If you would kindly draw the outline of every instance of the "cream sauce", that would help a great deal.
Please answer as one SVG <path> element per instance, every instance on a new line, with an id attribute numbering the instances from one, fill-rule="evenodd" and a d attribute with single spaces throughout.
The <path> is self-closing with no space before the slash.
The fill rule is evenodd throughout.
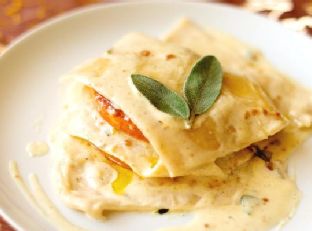
<path id="1" fill-rule="evenodd" d="M 9 172 L 12 178 L 20 190 L 32 206 L 39 211 L 42 216 L 51 224 L 59 230 L 74 231 L 87 231 L 75 225 L 70 222 L 61 214 L 53 203 L 44 191 L 36 175 L 31 173 L 29 178 L 31 189 L 27 186 L 23 178 L 20 173 L 17 163 L 14 161 L 9 161 Z"/>
<path id="2" fill-rule="evenodd" d="M 37 157 L 46 155 L 49 151 L 49 147 L 47 143 L 45 142 L 39 141 L 35 141 L 28 144 L 27 144 L 26 148 L 26 152 L 32 157 Z"/>
<path id="3" fill-rule="evenodd" d="M 263 161 L 257 158 L 254 158 L 237 171 L 233 173 L 233 177 L 240 178 L 234 188 L 241 188 L 244 195 L 250 195 L 257 198 L 257 203 L 250 208 L 247 213 L 241 202 L 241 194 L 230 196 L 233 186 L 231 182 L 226 183 L 217 194 L 211 193 L 212 199 L 209 205 L 205 208 L 195 211 L 195 219 L 190 223 L 181 227 L 161 229 L 169 231 L 209 230 L 220 231 L 247 230 L 252 226 L 252 231 L 260 231 L 267 230 L 279 224 L 283 223 L 292 216 L 298 204 L 300 198 L 300 194 L 294 182 L 278 171 L 269 171 Z M 35 174 L 31 174 L 30 179 L 30 184 L 32 191 L 28 188 L 19 172 L 18 165 L 14 161 L 9 164 L 10 173 L 15 182 L 33 206 L 38 209 L 43 216 L 52 224 L 56 226 L 58 230 L 79 231 L 84 230 L 69 222 L 60 213 L 44 192 Z M 310 133 L 309 131 L 294 129 L 289 129 L 273 137 L 281 143 L 272 142 L 273 139 L 261 142 L 258 146 L 263 147 L 269 144 L 269 150 L 274 152 L 273 161 L 285 164 L 291 151 L 301 143 Z M 281 167 L 280 171 L 284 171 Z"/>
<path id="4" fill-rule="evenodd" d="M 62 159 L 59 163 L 60 168 L 56 171 L 60 176 L 56 179 L 61 188 L 61 197 L 68 206 L 83 211 L 88 215 L 97 218 L 105 211 L 116 210 L 142 210 L 149 211 L 159 208 L 168 208 L 172 211 L 194 211 L 196 217 L 192 223 L 172 230 L 203 230 L 207 227 L 211 230 L 219 231 L 234 230 L 248 230 L 249 227 L 253 227 L 253 231 L 262 231 L 267 230 L 286 221 L 294 212 L 300 199 L 300 194 L 294 181 L 287 176 L 286 165 L 289 154 L 309 135 L 310 131 L 289 127 L 268 140 L 255 144 L 261 148 L 272 152 L 275 170 L 270 170 L 263 161 L 257 157 L 249 159 L 243 155 L 242 162 L 231 173 L 227 180 L 213 182 L 199 176 L 179 178 L 174 180 L 167 178 L 138 178 L 134 173 L 131 182 L 128 174 L 121 174 L 110 165 L 105 164 L 101 157 L 101 153 L 93 146 L 84 141 L 85 145 L 80 142 L 67 142 L 66 154 L 60 153 Z M 248 196 L 256 200 L 245 200 L 241 205 L 241 198 Z M 87 182 L 91 178 L 93 182 Z"/>
<path id="5" fill-rule="evenodd" d="M 250 231 L 260 231 L 269 230 L 274 227 L 284 225 L 291 217 L 294 213 L 300 200 L 300 194 L 294 181 L 288 177 L 283 165 L 285 165 L 291 151 L 306 139 L 306 137 L 312 132 L 308 130 L 299 130 L 295 128 L 291 128 L 275 136 L 281 142 L 274 145 L 271 139 L 269 149 L 273 154 L 273 160 L 279 169 L 276 171 L 269 171 L 263 161 L 257 158 L 252 159 L 245 168 L 240 169 L 236 174 L 240 180 L 236 187 L 242 187 L 245 195 L 249 195 L 255 199 L 256 203 L 252 203 L 248 202 L 244 205 L 239 197 L 228 203 L 223 204 L 216 203 L 195 212 L 195 219 L 190 223 L 181 227 L 169 228 L 161 229 L 164 231 L 182 231 L 201 230 L 224 231 Z M 269 144 L 265 141 L 258 145 L 263 147 Z M 248 207 L 246 212 L 246 206 Z"/>
<path id="6" fill-rule="evenodd" d="M 38 115 L 33 122 L 32 126 L 34 130 L 37 134 L 42 134 L 43 132 L 43 131 L 44 115 Z"/>
<path id="7" fill-rule="evenodd" d="M 288 179 L 282 179 L 278 176 L 276 174 L 268 173 L 265 166 L 261 166 L 255 173 L 247 186 L 247 191 L 259 201 L 255 206 L 251 205 L 246 205 L 251 207 L 246 210 L 240 203 L 240 200 L 234 201 L 228 205 L 211 205 L 207 208 L 195 212 L 195 220 L 188 225 L 181 227 L 165 229 L 170 231 L 181 230 L 203 230 L 226 231 L 239 231 L 243 230 L 262 231 L 272 228 L 287 219 L 292 215 L 298 204 L 300 197 L 300 195 L 294 182 Z M 252 212 L 246 212 L 250 210 Z"/>

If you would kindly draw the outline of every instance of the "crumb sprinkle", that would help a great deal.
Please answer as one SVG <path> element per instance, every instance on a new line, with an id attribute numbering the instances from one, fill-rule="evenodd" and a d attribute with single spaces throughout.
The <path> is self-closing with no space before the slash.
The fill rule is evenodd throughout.
<path id="1" fill-rule="evenodd" d="M 268 203 L 269 201 L 269 199 L 265 197 L 263 199 L 262 197 L 262 201 L 265 203 Z"/>
<path id="2" fill-rule="evenodd" d="M 151 52 L 147 50 L 142 50 L 140 53 L 140 55 L 145 56 L 145 57 L 150 56 Z"/>
<path id="3" fill-rule="evenodd" d="M 173 54 L 169 54 L 166 56 L 166 60 L 168 60 L 176 58 L 177 57 Z"/>
<path id="4" fill-rule="evenodd" d="M 132 141 L 127 139 L 126 141 L 125 139 L 125 145 L 128 147 L 132 146 Z"/>

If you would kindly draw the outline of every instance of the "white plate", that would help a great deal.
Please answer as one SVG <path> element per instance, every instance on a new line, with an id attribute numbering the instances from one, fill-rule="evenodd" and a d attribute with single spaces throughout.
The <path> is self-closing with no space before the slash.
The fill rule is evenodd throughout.
<path id="1" fill-rule="evenodd" d="M 116 39 L 128 32 L 139 31 L 158 36 L 164 34 L 174 22 L 183 16 L 188 16 L 202 24 L 212 26 L 224 31 L 229 32 L 261 49 L 276 66 L 306 85 L 312 86 L 311 78 L 312 58 L 312 43 L 310 39 L 302 35 L 287 30 L 278 24 L 263 18 L 241 10 L 221 5 L 192 3 L 146 3 L 142 4 L 100 5 L 84 9 L 62 16 L 47 23 L 17 40 L 0 59 L 0 208 L 0 212 L 21 230 L 46 231 L 54 230 L 26 201 L 11 179 L 8 173 L 8 161 L 12 159 L 17 160 L 24 176 L 31 172 L 36 172 L 39 176 L 44 188 L 63 214 L 75 223 L 91 230 L 154 230 L 159 227 L 182 223 L 190 219 L 190 215 L 160 216 L 153 214 L 126 214 L 114 216 L 105 223 L 97 222 L 86 217 L 63 206 L 56 196 L 51 185 L 49 175 L 51 163 L 49 156 L 35 159 L 30 159 L 25 152 L 25 145 L 30 141 L 41 139 L 45 140 L 50 129 L 56 121 L 57 111 L 57 87 L 58 77 L 86 59 L 100 55 L 105 50 L 109 48 Z M 284 230 L 311 230 L 312 224 L 312 185 L 311 181 L 312 173 L 312 139 L 303 145 L 295 154 L 291 164 L 296 171 L 299 186 L 303 193 L 302 201 L 295 216 Z M 39 133 L 35 131 L 33 122 L 41 116 L 43 120 L 42 129 Z"/>

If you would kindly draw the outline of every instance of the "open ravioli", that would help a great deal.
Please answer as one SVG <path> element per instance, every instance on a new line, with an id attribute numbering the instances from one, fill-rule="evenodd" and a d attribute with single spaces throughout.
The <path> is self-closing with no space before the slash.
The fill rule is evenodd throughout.
<path id="1" fill-rule="evenodd" d="M 211 202 L 211 198 L 204 198 L 204 194 L 210 191 L 206 189 L 212 188 L 220 184 L 223 180 L 210 177 L 199 177 L 192 176 L 177 178 L 141 178 L 130 170 L 115 163 L 107 159 L 103 153 L 88 141 L 61 133 L 57 133 L 54 141 L 57 143 L 55 151 L 58 153 L 56 170 L 58 186 L 63 200 L 70 206 L 76 209 L 87 212 L 92 216 L 99 217 L 104 214 L 100 213 L 104 210 L 154 210 L 158 208 L 169 208 L 175 210 L 184 210 L 203 207 L 206 203 Z M 196 190 L 189 189 L 195 187 Z"/>
<path id="2" fill-rule="evenodd" d="M 103 117 L 101 113 L 102 107 L 99 111 L 99 105 L 96 100 L 97 94 L 93 89 L 77 81 L 70 81 L 66 86 L 65 108 L 60 126 L 63 131 L 73 136 L 82 138 L 91 142 L 105 153 L 106 157 L 110 158 L 119 164 L 126 165 L 128 169 L 132 170 L 141 176 L 165 177 L 169 175 L 167 169 L 161 163 L 157 154 L 149 142 L 143 141 L 111 126 Z M 223 171 L 213 162 L 204 166 L 188 172 L 185 172 L 185 175 L 206 175 L 223 177 L 224 175 Z"/>
<path id="3" fill-rule="evenodd" d="M 87 141 L 61 132 L 54 133 L 55 151 L 57 160 L 55 168 L 55 181 L 62 199 L 69 207 L 82 211 L 94 218 L 102 218 L 106 212 L 115 210 L 120 211 L 154 211 L 165 208 L 171 211 L 180 211 L 197 210 L 201 211 L 200 216 L 211 217 L 216 210 L 221 214 L 215 217 L 220 219 L 229 215 L 225 211 L 236 211 L 230 214 L 242 221 L 241 227 L 251 222 L 257 222 L 261 216 L 269 220 L 263 224 L 271 226 L 275 225 L 277 220 L 288 215 L 297 204 L 299 199 L 299 194 L 294 183 L 282 174 L 283 168 L 277 166 L 276 170 L 270 170 L 258 157 L 250 158 L 247 162 L 236 167 L 227 179 L 202 176 L 190 176 L 171 178 L 143 178 L 137 175 L 130 170 L 106 159 L 102 151 Z M 278 151 L 279 155 L 273 157 L 273 161 L 282 165 L 287 158 L 285 154 L 290 152 L 287 147 L 291 146 L 288 141 L 293 141 L 293 133 L 281 132 L 267 141 L 262 142 L 259 146 L 266 147 L 271 150 Z M 252 213 L 255 205 L 246 201 L 241 201 L 247 199 L 255 199 L 257 209 L 255 215 L 257 219 L 253 216 L 249 216 L 245 213 Z M 216 222 L 210 219 L 199 219 L 198 227 L 203 222 Z M 228 159 L 220 160 L 226 166 L 232 165 Z M 272 140 L 286 140 L 278 145 L 273 144 Z M 248 150 L 247 149 L 235 154 L 237 156 Z M 242 217 L 248 218 L 246 222 Z"/>
<path id="4" fill-rule="evenodd" d="M 312 123 L 312 91 L 300 85 L 287 77 L 274 68 L 258 50 L 246 44 L 227 34 L 211 28 L 204 28 L 192 21 L 187 19 L 182 19 L 166 36 L 164 40 L 184 47 L 190 49 L 198 54 L 202 55 L 211 54 L 216 56 L 220 61 L 224 69 L 229 72 L 244 76 L 249 76 L 257 81 L 272 100 L 278 109 L 288 117 L 297 127 L 310 127 Z"/>
<path id="5" fill-rule="evenodd" d="M 183 120 L 164 113 L 158 110 L 145 98 L 137 91 L 130 79 L 131 74 L 142 74 L 157 80 L 175 91 L 181 93 L 185 79 L 192 67 L 200 57 L 189 50 L 137 33 L 133 33 L 124 37 L 111 49 L 101 57 L 91 61 L 68 74 L 64 81 L 68 85 L 73 86 L 69 91 L 67 104 L 64 110 L 65 118 L 65 130 L 71 135 L 84 138 L 99 147 L 110 155 L 122 161 L 138 174 L 145 177 L 158 176 L 168 176 L 172 177 L 189 175 L 194 171 L 198 171 L 204 175 L 219 175 L 220 169 L 213 163 L 216 159 L 242 149 L 252 144 L 275 134 L 286 126 L 287 120 L 282 114 L 278 112 L 270 100 L 258 85 L 250 80 L 245 76 L 241 77 L 233 74 L 225 73 L 221 93 L 214 105 L 205 113 L 197 117 L 192 129 L 186 129 Z M 115 114 L 117 110 L 119 117 L 130 122 L 130 126 L 120 126 L 116 128 L 109 114 Z M 102 135 L 104 130 L 114 130 L 110 136 Z M 73 84 L 76 80 L 81 85 Z M 76 110 L 80 113 L 72 112 Z M 70 122 L 76 120 L 80 122 Z"/>

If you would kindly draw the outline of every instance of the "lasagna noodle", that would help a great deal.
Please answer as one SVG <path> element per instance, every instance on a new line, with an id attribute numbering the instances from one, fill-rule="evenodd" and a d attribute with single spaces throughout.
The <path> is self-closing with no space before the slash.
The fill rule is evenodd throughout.
<path id="1" fill-rule="evenodd" d="M 79 137 L 83 139 L 87 140 L 104 152 L 119 159 L 131 167 L 132 170 L 137 174 L 143 177 L 166 177 L 169 175 L 167 170 L 158 157 L 150 143 L 137 139 L 121 131 L 115 129 L 103 119 L 97 108 L 98 106 L 95 100 L 95 91 L 79 82 L 74 79 L 70 79 L 69 81 L 63 81 L 64 89 L 63 96 L 63 111 L 60 125 L 60 129 L 66 133 L 75 137 Z M 189 175 L 202 175 L 223 177 L 224 175 L 223 171 L 213 162 L 184 174 Z"/>
<path id="2" fill-rule="evenodd" d="M 244 76 L 249 76 L 257 81 L 273 101 L 277 108 L 288 117 L 297 127 L 310 127 L 312 120 L 312 91 L 296 83 L 281 73 L 272 66 L 259 51 L 229 35 L 215 30 L 211 28 L 206 29 L 187 19 L 183 19 L 165 37 L 165 41 L 185 47 L 201 55 L 215 55 L 220 61 L 224 69 L 229 72 Z"/>
<path id="3" fill-rule="evenodd" d="M 181 93 L 185 79 L 193 66 L 200 57 L 188 50 L 141 34 L 134 33 L 124 37 L 107 53 L 102 57 L 89 62 L 70 73 L 67 77 L 77 79 L 110 100 L 125 112 L 147 138 L 171 177 L 184 175 L 196 168 L 213 162 L 218 158 L 242 149 L 252 143 L 265 139 L 281 130 L 287 124 L 286 120 L 275 108 L 259 86 L 245 77 L 240 77 L 225 73 L 222 91 L 216 103 L 205 113 L 196 119 L 192 129 L 185 129 L 183 120 L 164 113 L 158 110 L 143 96 L 139 93 L 131 82 L 130 75 L 135 73 L 149 76 L 161 82 L 176 92 Z"/>

